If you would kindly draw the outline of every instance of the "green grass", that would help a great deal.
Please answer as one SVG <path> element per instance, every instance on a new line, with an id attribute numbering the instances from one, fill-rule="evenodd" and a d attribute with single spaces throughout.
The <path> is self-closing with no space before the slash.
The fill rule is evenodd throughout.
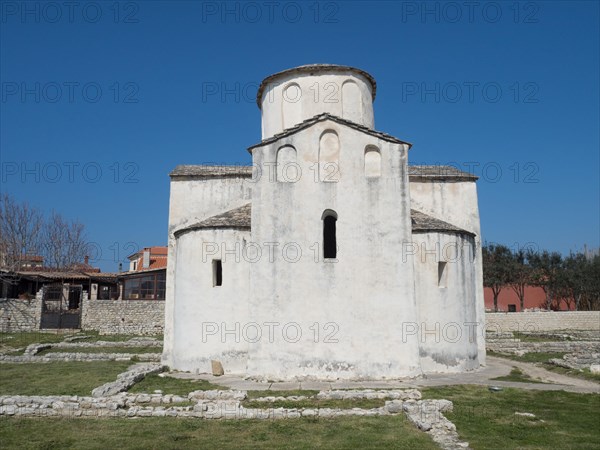
<path id="1" fill-rule="evenodd" d="M 122 347 L 80 347 L 64 348 L 56 347 L 43 350 L 36 355 L 41 355 L 49 353 L 127 353 L 131 354 L 150 353 L 162 353 L 162 348 L 158 347 Z"/>
<path id="2" fill-rule="evenodd" d="M 583 369 L 581 370 L 564 368 L 550 363 L 543 363 L 542 366 L 547 370 L 557 373 L 590 381 L 600 382 L 600 374 L 592 374 L 588 368 Z"/>
<path id="3" fill-rule="evenodd" d="M 513 367 L 509 375 L 493 378 L 491 380 L 506 381 L 520 382 L 531 383 L 544 383 L 540 381 L 533 379 L 528 375 L 523 372 L 517 367 Z"/>
<path id="4" fill-rule="evenodd" d="M 158 374 L 150 374 L 130 388 L 128 392 L 135 393 L 152 393 L 156 390 L 162 390 L 163 394 L 184 395 L 197 390 L 228 390 L 229 388 L 208 382 L 204 380 L 188 380 L 175 378 L 166 376 L 164 377 L 159 377 Z"/>
<path id="5" fill-rule="evenodd" d="M 81 334 L 87 336 L 91 337 L 80 342 L 84 342 L 104 341 L 111 342 L 118 342 L 127 341 L 133 338 L 151 338 L 163 341 L 163 335 L 149 335 L 151 336 L 133 335 L 122 334 L 112 335 L 101 335 L 96 331 L 82 331 Z"/>
<path id="6" fill-rule="evenodd" d="M 560 359 L 567 353 L 551 352 L 533 352 L 527 353 L 521 356 L 510 354 L 502 353 L 498 353 L 490 351 L 487 353 L 492 356 L 500 357 L 510 359 L 517 361 L 533 363 L 547 363 L 551 359 L 556 358 Z"/>
<path id="7" fill-rule="evenodd" d="M 518 332 L 513 332 L 513 337 L 523 342 L 554 342 L 561 341 L 561 339 L 544 336 L 541 336 L 525 334 Z"/>
<path id="8" fill-rule="evenodd" d="M 425 398 L 448 399 L 454 402 L 454 412 L 444 414 L 455 424 L 462 439 L 469 442 L 474 449 L 482 450 L 487 449 L 597 449 L 600 445 L 600 396 L 596 394 L 579 394 L 560 391 L 540 391 L 505 388 L 502 392 L 491 393 L 487 387 L 475 386 L 428 387 L 421 390 Z M 515 415 L 514 412 L 527 412 L 535 414 L 536 418 L 532 419 Z"/>
<path id="9" fill-rule="evenodd" d="M 138 449 L 196 449 L 200 448 L 303 449 L 329 449 L 370 448 L 434 450 L 438 448 L 428 436 L 411 425 L 401 413 L 394 416 L 372 417 L 341 417 L 330 419 L 313 419 L 307 418 L 279 420 L 212 420 L 161 418 L 119 419 L 30 419 L 18 418 L 0 419 L 0 440 L 3 450 L 14 449 L 92 449 L 115 448 Z"/>
<path id="10" fill-rule="evenodd" d="M 24 348 L 33 343 L 55 343 L 62 342 L 65 338 L 73 335 L 74 333 L 40 332 L 17 332 L 13 333 L 0 333 L 0 348 L 5 347 L 9 347 L 13 349 Z"/>
<path id="11" fill-rule="evenodd" d="M 118 374 L 124 372 L 132 363 L 127 361 L 93 361 L 89 362 L 57 362 L 20 364 L 16 363 L 4 363 L 0 365 L 0 395 L 10 395 L 14 394 L 27 395 L 90 395 L 93 389 L 107 382 L 115 380 Z"/>
<path id="12" fill-rule="evenodd" d="M 89 336 L 87 339 L 77 340 L 73 342 L 93 342 L 101 340 L 111 342 L 120 342 L 129 340 L 138 337 L 151 337 L 160 340 L 164 339 L 162 335 L 150 336 L 128 335 L 101 335 L 96 331 L 85 331 L 58 330 L 54 331 L 15 332 L 9 333 L 0 333 L 0 353 L 14 352 L 14 350 L 19 349 L 24 350 L 28 345 L 36 343 L 56 343 L 64 341 L 64 339 L 73 336 Z M 159 352 L 163 349 L 158 349 Z"/>

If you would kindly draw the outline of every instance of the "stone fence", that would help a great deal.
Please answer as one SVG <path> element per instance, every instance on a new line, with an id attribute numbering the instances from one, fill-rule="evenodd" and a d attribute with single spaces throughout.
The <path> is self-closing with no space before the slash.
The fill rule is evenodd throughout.
<path id="1" fill-rule="evenodd" d="M 40 290 L 35 299 L 28 300 L 18 299 L 12 299 L 0 298 L 0 332 L 11 332 L 30 331 L 39 329 L 41 318 L 41 311 L 42 303 Z"/>
<path id="2" fill-rule="evenodd" d="M 136 300 L 90 300 L 84 295 L 81 312 L 81 330 L 96 330 L 101 334 L 120 334 L 153 335 L 162 334 L 164 329 L 164 301 Z M 14 332 L 35 331 L 40 329 L 42 309 L 41 289 L 36 298 L 31 300 L 15 299 L 0 299 L 0 332 Z"/>
<path id="3" fill-rule="evenodd" d="M 89 300 L 84 294 L 81 322 L 82 330 L 95 330 L 102 334 L 126 334 L 147 335 L 162 334 L 164 329 L 164 320 L 165 302 L 148 300 Z M 571 330 L 600 330 L 600 311 L 571 311 L 567 312 L 526 312 L 504 313 L 486 313 L 486 327 L 487 331 L 506 332 L 516 331 L 529 332 Z M 32 331 L 39 330 L 42 304 L 40 291 L 34 300 L 0 299 L 0 332 Z"/>
<path id="4" fill-rule="evenodd" d="M 563 311 L 559 312 L 545 311 L 539 312 L 490 313 L 486 313 L 486 331 L 507 332 L 513 331 L 526 332 L 552 331 L 567 330 L 600 330 L 600 311 Z"/>
<path id="5" fill-rule="evenodd" d="M 152 300 L 84 300 L 83 303 L 81 324 L 82 330 L 95 330 L 102 334 L 123 334 L 152 335 L 163 334 L 164 328 L 165 301 Z"/>

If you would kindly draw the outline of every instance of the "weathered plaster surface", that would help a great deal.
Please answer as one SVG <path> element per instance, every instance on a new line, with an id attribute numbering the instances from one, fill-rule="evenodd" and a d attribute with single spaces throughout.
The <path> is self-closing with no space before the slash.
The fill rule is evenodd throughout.
<path id="1" fill-rule="evenodd" d="M 392 137 L 368 131 L 374 126 L 372 99 L 375 84 L 358 71 L 336 69 L 285 73 L 270 81 L 261 97 L 263 142 L 251 148 L 255 176 L 213 178 L 173 177 L 171 186 L 164 363 L 175 369 L 209 371 L 212 359 L 221 362 L 226 373 L 237 373 L 264 379 L 318 378 L 323 379 L 375 379 L 413 376 L 425 372 L 454 372 L 477 368 L 485 359 L 483 333 L 477 332 L 484 322 L 479 221 L 475 183 L 470 177 L 408 181 L 408 145 Z M 448 261 L 445 287 L 439 288 L 438 262 L 421 261 L 414 247 L 458 246 L 470 257 Z M 337 259 L 323 259 L 323 218 L 328 215 L 337 217 Z M 412 229 L 411 208 L 448 223 L 443 229 Z M 222 214 L 251 202 L 251 223 L 245 229 L 236 221 L 228 228 Z M 213 259 L 223 260 L 223 286 L 214 286 Z M 218 227 L 206 228 L 189 226 L 219 214 Z M 355 123 L 324 116 L 289 131 L 294 125 L 325 112 Z M 440 327 L 436 341 L 427 340 L 429 327 L 434 328 Z M 451 334 L 449 323 L 459 324 L 461 337 Z M 327 86 L 334 94 L 326 102 Z M 293 90 L 298 101 L 289 101 Z M 293 170 L 285 171 L 281 164 L 285 163 Z"/>

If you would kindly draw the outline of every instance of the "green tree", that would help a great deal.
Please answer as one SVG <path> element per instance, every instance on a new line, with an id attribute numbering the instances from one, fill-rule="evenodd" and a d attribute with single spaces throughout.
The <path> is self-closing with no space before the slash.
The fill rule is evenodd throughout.
<path id="1" fill-rule="evenodd" d="M 497 244 L 487 244 L 482 248 L 483 266 L 483 278 L 484 286 L 491 288 L 493 295 L 494 311 L 498 312 L 498 297 L 503 287 L 507 285 L 510 279 L 512 259 L 512 254 L 509 248 L 503 245 Z"/>
<path id="2" fill-rule="evenodd" d="M 527 252 L 523 250 L 519 250 L 512 252 L 509 270 L 509 279 L 508 283 L 512 290 L 515 292 L 519 299 L 520 305 L 520 311 L 524 311 L 525 287 L 531 283 L 532 271 L 527 258 Z"/>
<path id="3" fill-rule="evenodd" d="M 561 280 L 562 274 L 563 259 L 561 254 L 556 252 L 549 252 L 545 250 L 541 252 L 528 251 L 527 258 L 530 264 L 532 270 L 531 275 L 532 284 L 540 287 L 544 290 L 546 298 L 543 306 L 547 309 L 559 309 Z"/>

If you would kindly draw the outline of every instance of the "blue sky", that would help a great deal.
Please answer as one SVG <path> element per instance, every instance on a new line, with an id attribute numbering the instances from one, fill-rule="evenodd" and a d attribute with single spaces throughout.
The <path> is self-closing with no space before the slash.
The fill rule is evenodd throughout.
<path id="1" fill-rule="evenodd" d="M 408 160 L 416 164 L 451 164 L 477 174 L 483 239 L 519 247 L 531 243 L 541 248 L 565 252 L 599 246 L 599 83 L 599 2 L 479 2 L 470 9 L 464 2 L 280 2 L 270 7 L 268 2 L 194 2 L 190 1 L 78 2 L 71 7 L 59 2 L 2 2 L 0 25 L 2 99 L 0 107 L 1 190 L 48 212 L 53 210 L 86 223 L 89 239 L 97 244 L 96 264 L 110 272 L 137 246 L 164 245 L 167 239 L 169 172 L 178 164 L 250 164 L 246 148 L 260 140 L 260 112 L 254 101 L 256 87 L 264 77 L 287 68 L 309 63 L 330 63 L 354 66 L 370 72 L 378 82 L 374 127 L 414 144 Z"/>

